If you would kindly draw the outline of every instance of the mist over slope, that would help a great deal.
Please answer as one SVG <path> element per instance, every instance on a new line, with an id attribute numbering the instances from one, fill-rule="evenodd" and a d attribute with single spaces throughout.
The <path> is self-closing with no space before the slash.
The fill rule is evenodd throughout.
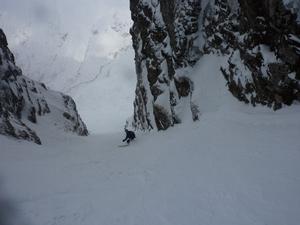
<path id="1" fill-rule="evenodd" d="M 107 18 L 95 19 L 91 24 L 87 24 L 85 36 L 79 46 L 76 44 L 77 36 L 76 30 L 70 29 L 73 27 L 65 27 L 63 20 L 61 26 L 52 26 L 51 23 L 46 23 L 44 27 L 40 28 L 40 39 L 33 34 L 27 32 L 36 29 L 36 24 L 28 24 L 20 31 L 13 31 L 10 36 L 12 37 L 12 48 L 16 56 L 17 63 L 21 66 L 23 73 L 34 79 L 44 83 L 49 87 L 55 90 L 61 91 L 70 95 L 75 99 L 77 105 L 91 132 L 111 132 L 123 129 L 126 119 L 133 114 L 133 102 L 136 79 L 134 64 L 134 57 L 129 30 L 131 23 L 128 9 L 126 14 L 120 9 L 113 9 Z"/>
<path id="2" fill-rule="evenodd" d="M 84 119 L 85 118 L 91 132 L 96 133 L 104 133 L 117 132 L 124 129 L 126 120 L 132 116 L 133 112 L 133 107 L 134 91 L 136 83 L 136 77 L 134 67 L 134 53 L 130 45 L 116 54 L 114 58 L 110 60 L 100 68 L 99 72 L 94 77 L 89 80 L 84 80 L 70 88 L 68 92 L 78 103 L 78 107 Z"/>
<path id="3" fill-rule="evenodd" d="M 15 55 L 16 61 L 25 74 L 38 81 L 43 82 L 53 89 L 66 92 L 71 88 L 81 82 L 93 79 L 99 73 L 101 68 L 107 64 L 113 59 L 117 57 L 118 53 L 123 51 L 131 45 L 131 38 L 129 34 L 130 20 L 124 20 L 122 16 L 116 12 L 111 15 L 110 24 L 104 24 L 100 19 L 85 28 L 87 30 L 79 46 L 74 44 L 77 38 L 76 33 L 68 28 L 63 29 L 58 26 L 51 26 L 51 23 L 45 25 L 36 38 L 29 30 L 35 29 L 34 24 L 28 24 L 22 31 L 12 31 L 8 37 L 11 37 L 10 46 Z"/>

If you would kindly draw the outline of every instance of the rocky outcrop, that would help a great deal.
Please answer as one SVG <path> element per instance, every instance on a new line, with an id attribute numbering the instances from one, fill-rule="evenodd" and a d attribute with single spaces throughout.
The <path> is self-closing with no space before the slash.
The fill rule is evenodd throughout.
<path id="1" fill-rule="evenodd" d="M 176 108 L 179 104 L 181 98 L 188 98 L 192 92 L 192 88 L 191 81 L 186 77 L 178 77 L 175 71 L 178 68 L 189 65 L 193 65 L 198 59 L 199 55 L 199 49 L 194 43 L 197 37 L 198 25 L 198 17 L 200 10 L 200 4 L 196 1 L 163 1 L 155 0 L 151 1 L 143 0 L 130 0 L 130 6 L 134 23 L 131 30 L 135 55 L 137 78 L 136 98 L 134 104 L 135 109 L 133 125 L 137 128 L 145 130 L 156 128 L 160 130 L 166 129 L 174 124 L 179 123 L 180 119 Z M 194 118 L 199 117 L 194 114 Z M 189 107 L 192 107 L 192 101 Z"/>
<path id="2" fill-rule="evenodd" d="M 194 120 L 199 119 L 199 108 L 192 100 L 194 84 L 187 73 L 182 72 L 183 68 L 192 67 L 204 54 L 215 54 L 223 56 L 228 59 L 228 65 L 220 65 L 220 76 L 224 76 L 230 92 L 238 99 L 246 103 L 266 105 L 275 109 L 281 108 L 283 104 L 289 105 L 299 99 L 300 93 L 299 85 L 300 73 L 300 33 L 297 15 L 293 12 L 291 3 L 288 8 L 281 0 L 265 0 L 261 1 L 243 0 L 216 0 L 212 1 L 200 0 L 174 0 L 170 1 L 154 0 L 130 0 L 130 7 L 132 14 L 133 25 L 131 31 L 135 53 L 135 57 L 137 77 L 136 98 L 134 104 L 134 113 L 133 126 L 139 129 L 164 129 L 181 122 L 180 111 L 184 108 L 188 107 Z"/>
<path id="3" fill-rule="evenodd" d="M 205 30 L 209 40 L 206 44 L 208 50 L 214 52 L 219 51 L 224 55 L 229 57 L 228 62 L 228 66 L 220 68 L 223 74 L 228 83 L 227 83 L 229 90 L 234 96 L 240 100 L 253 105 L 260 104 L 267 105 L 274 108 L 275 110 L 281 108 L 283 104 L 290 105 L 296 100 L 299 100 L 300 89 L 299 82 L 300 75 L 299 71 L 300 59 L 300 26 L 296 23 L 297 16 L 285 8 L 281 0 L 268 0 L 259 2 L 245 0 L 235 1 L 239 6 L 239 11 L 234 11 L 227 1 L 216 0 L 214 8 L 215 12 L 213 17 L 206 18 L 208 25 Z"/>
<path id="4" fill-rule="evenodd" d="M 45 85 L 41 83 L 32 80 L 23 75 L 21 69 L 16 66 L 13 54 L 9 50 L 7 41 L 4 33 L 0 28 L 0 134 L 30 141 L 41 144 L 41 139 L 31 126 L 33 124 L 40 125 L 40 117 L 49 115 L 48 117 L 52 119 L 53 124 L 60 124 L 67 131 L 71 131 L 76 133 L 79 135 L 87 135 L 88 133 L 87 129 L 77 112 L 74 101 L 68 96 L 47 89 Z"/>

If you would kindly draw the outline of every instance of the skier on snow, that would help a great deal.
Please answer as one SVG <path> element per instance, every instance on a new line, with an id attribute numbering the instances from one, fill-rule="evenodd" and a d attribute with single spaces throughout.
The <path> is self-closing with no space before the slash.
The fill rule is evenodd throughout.
<path id="1" fill-rule="evenodd" d="M 125 129 L 126 135 L 125 139 L 123 139 L 123 143 L 124 142 L 126 141 L 129 145 L 130 141 L 132 141 L 134 138 L 135 140 L 135 133 L 132 131 L 128 131 L 130 130 Z"/>

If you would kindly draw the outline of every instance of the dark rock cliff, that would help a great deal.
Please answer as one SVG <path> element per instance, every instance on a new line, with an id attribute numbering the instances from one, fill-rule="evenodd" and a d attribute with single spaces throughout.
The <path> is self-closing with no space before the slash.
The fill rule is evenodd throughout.
<path id="1" fill-rule="evenodd" d="M 192 90 L 191 83 L 188 77 L 176 77 L 175 70 L 180 67 L 188 65 L 192 65 L 198 60 L 199 54 L 199 49 L 194 45 L 194 41 L 197 37 L 198 25 L 198 17 L 200 10 L 200 4 L 196 1 L 144 1 L 130 0 L 130 6 L 134 23 L 131 32 L 135 54 L 137 78 L 136 98 L 134 104 L 135 109 L 134 118 L 134 126 L 140 129 L 151 129 L 155 128 L 162 129 L 166 129 L 176 123 L 181 122 L 176 112 L 176 107 L 180 98 L 189 96 Z M 197 119 L 197 110 L 194 110 L 194 118 Z M 191 102 L 190 106 L 192 109 L 193 105 Z"/>
<path id="2" fill-rule="evenodd" d="M 79 135 L 87 135 L 88 133 L 87 129 L 77 112 L 74 101 L 68 96 L 47 89 L 45 85 L 41 83 L 32 80 L 23 75 L 21 69 L 16 66 L 13 54 L 9 50 L 7 41 L 4 33 L 0 28 L 0 134 L 13 137 L 19 139 L 23 139 L 31 141 L 41 145 L 41 139 L 31 126 L 33 124 L 39 125 L 40 121 L 39 117 L 48 115 L 53 124 L 56 123 L 60 123 L 60 127 L 67 131 L 71 131 L 76 133 Z"/>
<path id="3" fill-rule="evenodd" d="M 228 64 L 220 66 L 220 76 L 224 76 L 224 86 L 227 82 L 229 91 L 238 99 L 246 103 L 266 105 L 278 110 L 284 104 L 290 105 L 296 100 L 300 100 L 300 89 L 299 85 L 300 73 L 300 30 L 297 21 L 296 9 L 287 8 L 281 0 L 265 0 L 261 1 L 243 0 L 218 0 L 212 1 L 202 0 L 130 0 L 130 6 L 133 23 L 131 31 L 135 56 L 137 79 L 136 96 L 134 104 L 134 110 L 133 126 L 139 129 L 164 129 L 181 122 L 180 111 L 183 107 L 189 107 L 191 119 L 197 120 L 201 110 L 192 100 L 194 85 L 188 74 L 180 73 L 181 69 L 194 66 L 203 55 L 210 54 L 222 55 L 227 58 Z"/>
<path id="4" fill-rule="evenodd" d="M 296 100 L 300 100 L 300 88 L 299 84 L 300 72 L 299 68 L 300 64 L 300 39 L 300 27 L 296 20 L 297 16 L 285 8 L 281 0 L 252 1 L 248 0 L 239 0 L 240 12 L 234 15 L 230 6 L 223 1 L 216 1 L 216 13 L 223 19 L 217 20 L 210 29 L 218 32 L 219 37 L 222 41 L 222 46 L 216 45 L 216 38 L 214 39 L 216 48 L 221 50 L 223 54 L 230 55 L 227 68 L 221 68 L 224 77 L 228 82 L 228 87 L 232 94 L 240 100 L 253 105 L 260 104 L 267 105 L 276 109 L 282 108 L 282 104 L 290 105 Z M 235 62 L 240 62 L 239 65 Z"/>

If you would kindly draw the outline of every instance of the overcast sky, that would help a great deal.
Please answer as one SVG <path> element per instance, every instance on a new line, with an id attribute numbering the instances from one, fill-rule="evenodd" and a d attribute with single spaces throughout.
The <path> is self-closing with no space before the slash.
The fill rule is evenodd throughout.
<path id="1" fill-rule="evenodd" d="M 116 21 L 128 24 L 123 26 L 123 29 L 127 31 L 129 27 L 130 21 L 129 0 L 37 0 L 0 0 L 0 26 L 7 35 L 10 48 L 17 49 L 26 41 L 30 40 L 32 46 L 34 44 L 39 48 L 43 47 L 49 50 L 55 46 L 59 45 L 59 37 L 63 37 L 66 33 L 69 39 L 68 48 L 65 49 L 67 55 L 72 56 L 79 60 L 83 57 L 88 42 L 93 32 L 99 37 L 97 41 L 99 42 L 98 51 L 102 48 L 103 54 L 116 46 L 120 40 L 106 29 Z"/>

